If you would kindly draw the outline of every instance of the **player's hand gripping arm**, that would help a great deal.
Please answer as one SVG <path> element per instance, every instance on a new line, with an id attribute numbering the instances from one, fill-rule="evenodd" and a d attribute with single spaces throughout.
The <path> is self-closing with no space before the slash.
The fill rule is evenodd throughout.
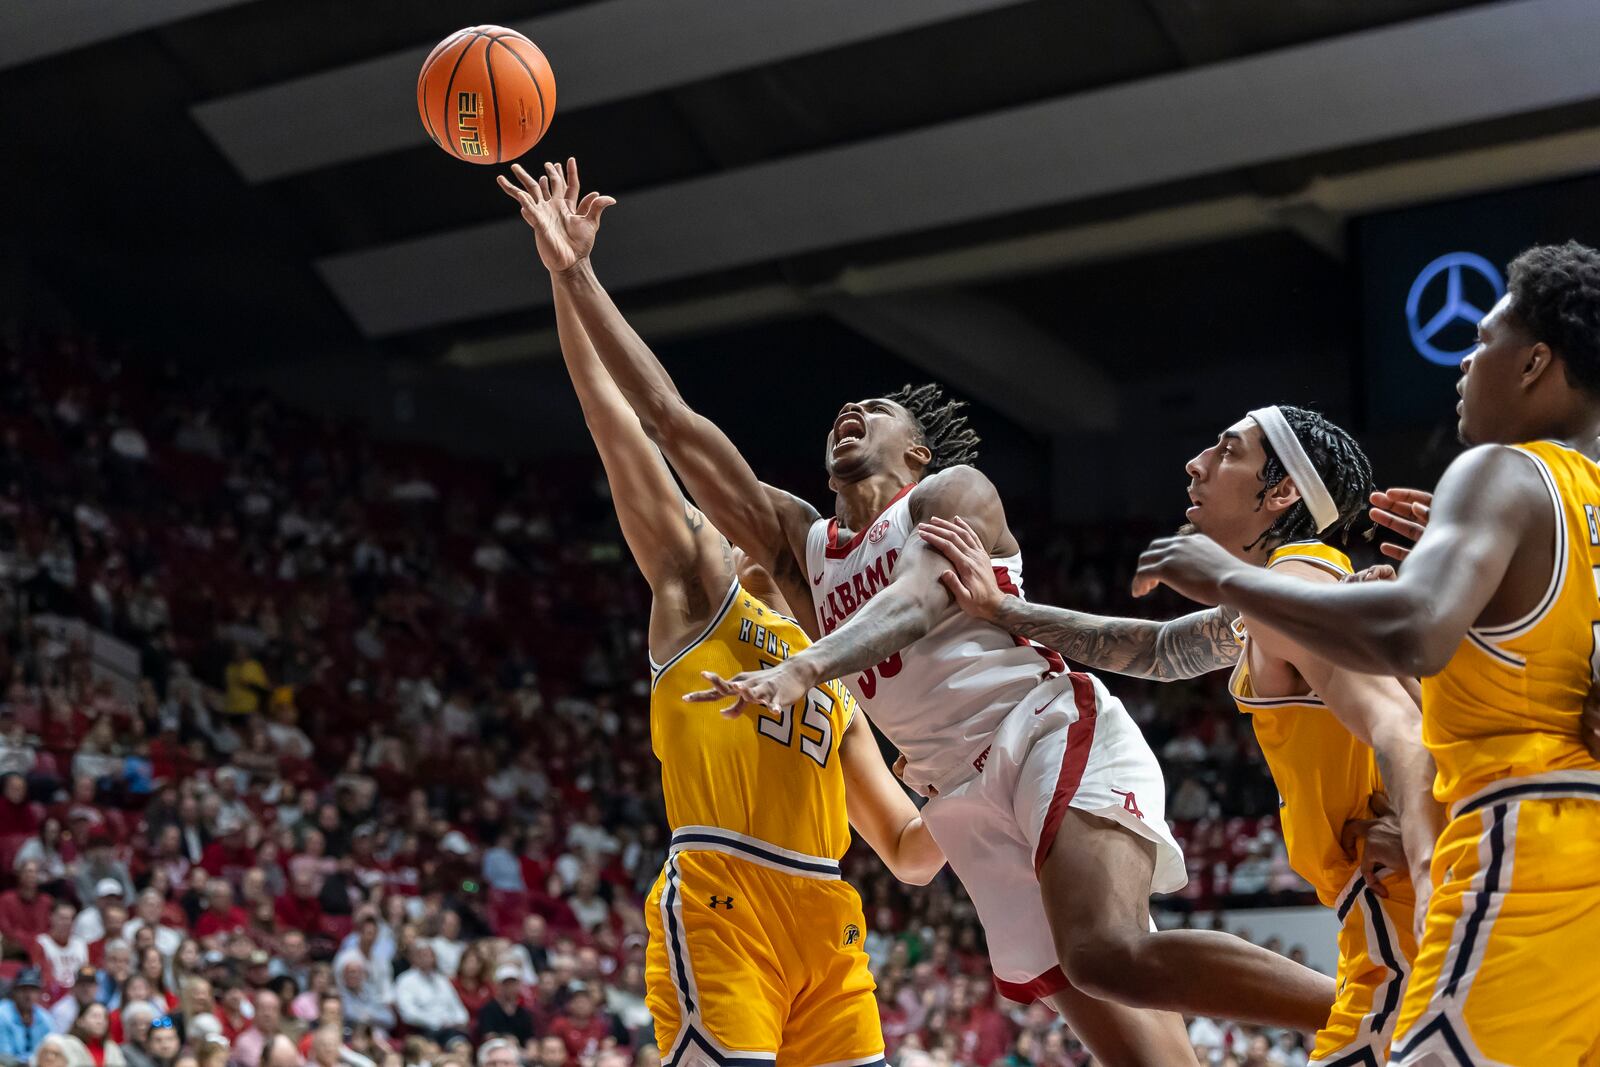
<path id="1" fill-rule="evenodd" d="M 944 555 L 949 568 L 939 577 L 963 612 L 1062 653 L 1067 658 L 1094 669 L 1164 681 L 1192 678 L 1236 664 L 1241 649 L 1230 628 L 1234 613 L 1220 606 L 1167 621 L 1106 617 L 1028 602 L 999 588 L 990 556 L 972 527 L 962 519 L 934 518 L 918 527 L 920 536 Z"/>
<path id="2" fill-rule="evenodd" d="M 858 710 L 845 731 L 840 748 L 850 823 L 875 851 L 898 880 L 921 886 L 931 880 L 945 864 L 945 857 L 928 830 L 919 811 L 884 761 L 868 719 Z"/>
<path id="3" fill-rule="evenodd" d="M 614 201 L 591 192 L 580 200 L 577 161 L 569 159 L 565 170 L 547 162 L 544 177 L 536 181 L 520 165 L 512 168 L 522 188 L 501 177 L 500 186 L 523 205 L 523 216 L 533 228 L 543 264 L 550 270 L 554 287 L 569 298 L 601 360 L 650 437 L 661 448 L 695 500 L 718 530 L 773 575 L 791 600 L 805 587 L 802 565 L 805 535 L 818 513 L 802 500 L 760 482 L 740 452 L 716 425 L 688 406 L 660 361 L 629 324 L 595 275 L 590 260 L 602 210 Z M 531 216 L 527 201 L 554 201 L 560 223 Z"/>
<path id="4" fill-rule="evenodd" d="M 563 359 L 606 472 L 623 534 L 636 561 L 651 587 L 659 591 L 664 581 L 682 578 L 702 559 L 726 558 L 715 543 L 721 538 L 685 500 L 655 445 L 646 437 L 640 422 L 602 366 L 567 294 L 555 286 L 554 296 L 557 325 Z M 558 206 L 547 187 L 539 187 L 538 197 L 501 179 L 501 183 L 521 203 L 523 216 L 536 228 L 558 229 L 575 212 L 575 205 Z M 541 241 L 541 256 L 549 242 Z"/>
<path id="5" fill-rule="evenodd" d="M 1134 595 L 1145 595 L 1161 582 L 1202 603 L 1223 603 L 1311 648 L 1331 663 L 1369 673 L 1426 676 L 1442 670 L 1466 633 L 1493 597 L 1529 527 L 1548 511 L 1548 496 L 1527 458 L 1505 447 L 1485 446 L 1468 451 L 1454 461 L 1441 480 L 1430 517 L 1428 536 L 1419 541 L 1395 580 L 1338 584 L 1305 582 L 1240 562 L 1203 534 L 1156 540 L 1141 558 L 1133 585 Z"/>
<path id="6" fill-rule="evenodd" d="M 941 554 L 917 536 L 908 542 L 888 585 L 845 624 L 804 651 L 769 670 L 743 673 L 727 680 L 705 671 L 709 688 L 685 698 L 697 702 L 733 701 L 722 713 L 733 717 L 754 704 L 777 710 L 800 699 L 809 688 L 826 679 L 843 677 L 873 666 L 925 635 L 951 608 L 951 598 L 939 580 L 946 567 Z M 992 483 L 974 468 L 958 465 L 922 481 L 907 499 L 913 518 L 920 523 L 937 516 L 966 518 L 987 546 L 1011 540 L 1001 503 Z"/>

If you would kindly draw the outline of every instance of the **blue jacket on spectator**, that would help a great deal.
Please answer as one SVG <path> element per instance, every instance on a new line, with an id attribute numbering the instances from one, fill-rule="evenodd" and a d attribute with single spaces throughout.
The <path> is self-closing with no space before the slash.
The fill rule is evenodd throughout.
<path id="1" fill-rule="evenodd" d="M 25 1026 L 22 1022 L 16 1005 L 10 998 L 0 1002 L 0 1055 L 7 1055 L 27 1061 L 31 1059 L 39 1044 L 46 1037 L 55 1032 L 50 1014 L 40 1006 L 35 1006 L 31 1026 Z"/>

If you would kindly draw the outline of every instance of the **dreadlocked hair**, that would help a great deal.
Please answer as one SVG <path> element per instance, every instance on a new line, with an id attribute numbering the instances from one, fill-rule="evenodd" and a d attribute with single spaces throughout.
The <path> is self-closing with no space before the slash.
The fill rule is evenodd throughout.
<path id="1" fill-rule="evenodd" d="M 1252 548 L 1264 541 L 1271 547 L 1296 541 L 1317 540 L 1347 543 L 1350 527 L 1365 512 L 1372 487 L 1372 470 L 1369 459 L 1359 445 L 1347 432 L 1317 412 L 1282 404 L 1279 408 L 1338 509 L 1338 519 L 1327 529 L 1320 532 L 1303 497 L 1282 513 L 1258 539 L 1245 547 Z M 1263 434 L 1263 445 L 1268 458 L 1258 476 L 1264 487 L 1257 496 L 1258 506 L 1263 503 L 1267 492 L 1282 481 L 1288 473 L 1272 445 Z"/>
<path id="2" fill-rule="evenodd" d="M 940 386 L 929 383 L 918 386 L 907 385 L 886 397 L 905 408 L 913 417 L 922 443 L 930 449 L 932 457 L 924 472 L 930 474 L 954 466 L 974 463 L 978 455 L 979 436 L 968 424 L 967 416 L 960 413 L 968 405 L 963 401 L 948 399 Z"/>

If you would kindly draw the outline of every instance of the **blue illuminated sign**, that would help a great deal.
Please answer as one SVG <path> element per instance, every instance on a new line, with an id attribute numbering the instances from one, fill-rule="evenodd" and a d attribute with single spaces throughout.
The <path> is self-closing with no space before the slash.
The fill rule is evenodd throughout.
<path id="1" fill-rule="evenodd" d="M 1442 336 L 1451 325 L 1463 323 L 1472 330 L 1504 292 L 1504 283 L 1496 267 L 1482 256 L 1469 252 L 1452 252 L 1438 257 L 1423 268 L 1411 285 L 1406 302 L 1406 317 L 1411 342 L 1417 353 L 1430 362 L 1453 368 L 1473 349 L 1471 341 L 1459 349 L 1445 348 Z M 1464 338 L 1471 336 L 1459 329 L 1451 333 Z M 1443 284 L 1433 284 L 1442 273 Z"/>

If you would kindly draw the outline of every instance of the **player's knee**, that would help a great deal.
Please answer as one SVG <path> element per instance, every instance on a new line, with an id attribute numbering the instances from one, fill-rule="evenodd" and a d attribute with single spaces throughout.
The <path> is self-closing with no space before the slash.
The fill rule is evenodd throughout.
<path id="1" fill-rule="evenodd" d="M 1144 937 L 1137 934 L 1126 935 L 1107 932 L 1075 939 L 1061 950 L 1061 965 L 1068 980 L 1076 989 L 1093 997 L 1127 1003 L 1137 1003 L 1147 991 L 1148 977 L 1145 973 Z"/>

